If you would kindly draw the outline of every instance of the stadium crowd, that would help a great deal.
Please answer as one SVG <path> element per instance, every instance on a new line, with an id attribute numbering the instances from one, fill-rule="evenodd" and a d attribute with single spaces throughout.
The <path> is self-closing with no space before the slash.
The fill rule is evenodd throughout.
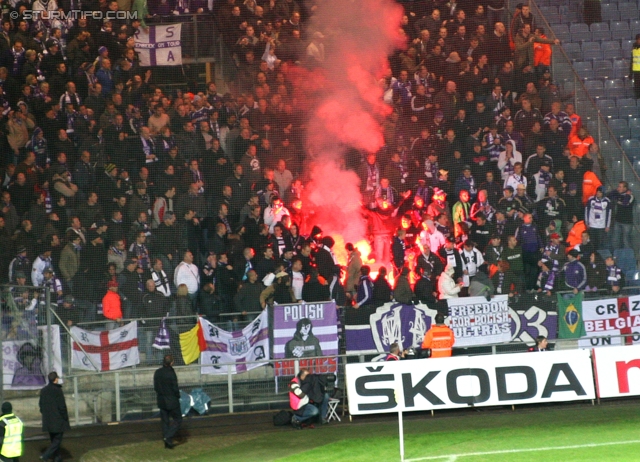
<path id="1" fill-rule="evenodd" d="M 336 260 L 333 237 L 321 234 L 323 223 L 312 223 L 305 209 L 304 192 L 308 178 L 304 126 L 309 114 L 302 99 L 292 98 L 297 89 L 292 70 L 301 66 L 315 71 L 325 63 L 325 32 L 308 27 L 320 0 L 301 4 L 295 0 L 187 2 L 102 1 L 6 2 L 0 32 L 0 104 L 3 108 L 0 225 L 0 282 L 48 287 L 66 325 L 96 319 L 97 304 L 109 320 L 199 313 L 218 323 L 221 313 L 236 313 L 234 321 L 271 303 L 335 299 L 350 310 L 389 302 L 433 301 L 472 294 L 517 294 L 532 290 L 549 295 L 558 290 L 620 290 L 624 277 L 613 258 L 601 259 L 598 249 L 632 248 L 634 198 L 624 181 L 610 192 L 603 186 L 605 170 L 597 145 L 550 74 L 551 48 L 559 42 L 547 39 L 526 5 L 519 7 L 507 28 L 504 0 L 474 2 L 406 1 L 402 29 L 408 46 L 391 54 L 389 72 L 376 84 L 391 113 L 379 122 L 387 145 L 375 153 L 348 153 L 341 168 L 354 170 L 360 177 L 363 205 L 376 264 L 371 266 L 351 242 L 346 262 Z M 238 68 L 228 94 L 221 95 L 212 81 L 201 87 L 166 92 L 151 70 L 139 66 L 132 36 L 137 29 L 152 23 L 155 16 L 189 11 L 213 15 Z M 138 12 L 133 21 L 49 20 L 47 12 L 73 9 Z M 43 12 L 34 20 L 23 19 L 30 9 Z"/>

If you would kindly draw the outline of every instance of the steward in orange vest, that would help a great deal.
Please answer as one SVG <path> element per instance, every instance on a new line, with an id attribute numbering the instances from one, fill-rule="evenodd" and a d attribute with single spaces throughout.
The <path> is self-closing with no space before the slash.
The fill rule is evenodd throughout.
<path id="1" fill-rule="evenodd" d="M 450 357 L 452 353 L 452 347 L 455 342 L 453 331 L 449 327 L 444 324 L 444 316 L 442 313 L 438 313 L 435 318 L 436 325 L 432 326 L 425 336 L 422 345 L 422 350 L 431 349 L 431 358 L 444 357 Z"/>

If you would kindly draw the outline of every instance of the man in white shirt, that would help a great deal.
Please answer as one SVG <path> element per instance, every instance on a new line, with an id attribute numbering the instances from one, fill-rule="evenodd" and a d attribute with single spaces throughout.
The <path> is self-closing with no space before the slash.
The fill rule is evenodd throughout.
<path id="1" fill-rule="evenodd" d="M 291 287 L 293 291 L 295 297 L 298 301 L 302 300 L 302 293 L 304 285 L 305 276 L 302 272 L 302 260 L 299 258 L 294 258 L 291 269 Z"/>
<path id="2" fill-rule="evenodd" d="M 188 291 L 188 295 L 194 305 L 197 297 L 200 281 L 199 269 L 193 262 L 194 258 L 193 253 L 189 250 L 187 250 L 184 255 L 183 260 L 176 268 L 174 274 L 174 283 L 177 288 L 181 284 L 186 284 Z"/>
<path id="3" fill-rule="evenodd" d="M 475 244 L 471 240 L 467 240 L 464 244 L 463 248 L 460 252 L 461 259 L 463 264 L 463 277 L 464 287 L 469 287 L 470 279 L 474 277 L 484 263 L 484 259 L 481 252 L 475 248 Z"/>
<path id="4" fill-rule="evenodd" d="M 445 245 L 445 238 L 443 234 L 436 228 L 432 220 L 426 220 L 424 224 L 425 228 L 420 234 L 420 242 L 423 247 L 428 247 L 432 253 L 436 254 L 441 247 Z"/>

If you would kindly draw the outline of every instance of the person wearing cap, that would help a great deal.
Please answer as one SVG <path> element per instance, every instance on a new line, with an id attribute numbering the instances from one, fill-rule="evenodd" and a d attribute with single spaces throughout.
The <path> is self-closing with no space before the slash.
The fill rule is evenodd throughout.
<path id="1" fill-rule="evenodd" d="M 463 267 L 463 286 L 467 293 L 471 278 L 475 277 L 480 270 L 480 269 L 485 263 L 482 253 L 476 248 L 476 244 L 469 239 L 464 242 L 462 249 L 460 250 L 460 254 Z"/>
<path id="2" fill-rule="evenodd" d="M 533 175 L 532 180 L 529 186 L 533 191 L 534 194 L 532 194 L 535 198 L 535 202 L 542 200 L 547 194 L 547 189 L 549 186 L 551 178 L 551 163 L 545 159 L 540 165 L 540 169 L 537 173 Z"/>
<path id="3" fill-rule="evenodd" d="M 9 280 L 11 283 L 15 283 L 17 278 L 17 273 L 19 272 L 25 275 L 30 274 L 31 268 L 31 263 L 27 256 L 27 249 L 23 244 L 17 248 L 16 253 L 16 257 L 10 262 L 9 267 Z"/>
<path id="4" fill-rule="evenodd" d="M 40 460 L 47 461 L 52 458 L 57 462 L 62 462 L 62 457 L 59 452 L 63 437 L 64 432 L 70 429 L 68 412 L 62 386 L 59 382 L 59 375 L 54 371 L 48 374 L 48 379 L 49 383 L 40 391 L 39 404 L 39 409 L 42 416 L 42 430 L 49 433 L 51 443 L 45 452 L 41 454 Z"/>
<path id="5" fill-rule="evenodd" d="M 0 417 L 0 461 L 6 462 L 13 461 L 18 461 L 23 452 L 23 423 L 13 412 L 12 404 L 9 401 L 2 403 L 1 409 L 2 413 Z"/>
<path id="6" fill-rule="evenodd" d="M 469 239 L 475 242 L 477 249 L 484 255 L 485 251 L 490 239 L 491 227 L 484 213 L 477 214 L 469 232 Z"/>
<path id="7" fill-rule="evenodd" d="M 596 191 L 595 195 L 590 197 L 587 202 L 585 208 L 585 223 L 589 230 L 589 232 L 596 250 L 606 247 L 605 242 L 606 237 L 609 232 L 611 223 L 612 205 L 610 199 L 604 195 L 604 190 L 603 186 L 599 186 Z"/>
<path id="8" fill-rule="evenodd" d="M 284 271 L 278 271 L 274 276 L 272 283 L 267 286 L 261 293 L 259 299 L 260 305 L 263 309 L 267 307 L 267 305 L 272 306 L 274 303 L 279 304 L 295 303 L 296 299 L 291 288 L 291 279 L 288 273 Z M 248 311 L 244 305 L 236 306 L 244 311 Z"/>
<path id="9" fill-rule="evenodd" d="M 585 266 L 578 260 L 579 252 L 573 248 L 567 255 L 567 263 L 564 264 L 563 270 L 565 274 L 565 283 L 572 291 L 574 295 L 583 290 L 587 282 L 587 275 Z"/>
<path id="10" fill-rule="evenodd" d="M 39 285 L 51 292 L 51 300 L 61 304 L 64 293 L 63 285 L 60 280 L 56 277 L 53 268 L 50 266 L 48 266 L 43 269 L 42 276 L 42 280 Z"/>
<path id="11" fill-rule="evenodd" d="M 498 268 L 498 263 L 502 258 L 502 254 L 504 247 L 502 243 L 502 239 L 501 235 L 497 234 L 492 234 L 490 237 L 489 242 L 485 249 L 484 256 L 488 269 L 488 273 L 490 277 L 493 277 Z"/>

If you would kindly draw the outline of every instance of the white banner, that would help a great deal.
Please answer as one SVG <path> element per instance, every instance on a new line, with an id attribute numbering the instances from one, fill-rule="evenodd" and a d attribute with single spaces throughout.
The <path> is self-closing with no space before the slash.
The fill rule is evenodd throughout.
<path id="1" fill-rule="evenodd" d="M 346 365 L 346 375 L 349 410 L 352 415 L 459 408 L 473 406 L 491 406 L 595 399 L 595 394 L 589 350 L 567 350 L 503 355 L 469 356 L 369 363 L 354 363 Z"/>
<path id="2" fill-rule="evenodd" d="M 4 390 L 14 390 L 37 389 L 41 388 L 47 384 L 48 366 L 48 353 L 49 343 L 47 339 L 47 326 L 37 326 L 38 338 L 33 341 L 19 340 L 8 340 L 2 342 L 3 354 L 3 384 Z M 61 349 L 60 338 L 60 326 L 54 324 L 51 326 L 52 336 L 53 358 L 53 369 L 62 377 Z"/>
<path id="3" fill-rule="evenodd" d="M 604 398 L 634 396 L 640 395 L 640 346 L 616 346 L 618 347 L 602 348 L 593 349 L 594 366 L 596 377 L 596 384 L 599 398 Z"/>
<path id="4" fill-rule="evenodd" d="M 269 344 L 268 313 L 264 309 L 259 316 L 241 331 L 231 332 L 225 331 L 200 317 L 201 326 L 207 345 L 206 350 L 201 352 L 201 374 L 228 374 L 228 366 L 222 364 L 232 364 L 231 373 L 241 373 L 265 365 L 269 358 Z M 254 363 L 254 361 L 266 361 Z"/>
<path id="5" fill-rule="evenodd" d="M 139 28 L 135 34 L 135 49 L 138 54 L 141 66 L 164 66 L 182 65 L 181 32 L 181 24 L 172 24 L 170 25 L 152 25 L 145 28 Z"/>
<path id="6" fill-rule="evenodd" d="M 449 327 L 453 330 L 455 338 L 455 347 L 464 347 L 509 342 L 511 338 L 511 319 L 507 295 L 498 295 L 488 301 L 483 297 L 471 297 L 448 299 L 449 313 Z"/>
<path id="7" fill-rule="evenodd" d="M 87 331 L 74 326 L 70 331 L 79 342 L 72 341 L 72 368 L 95 371 L 94 363 L 102 371 L 114 370 L 140 364 L 138 344 L 137 322 L 133 321 L 122 327 L 108 331 Z"/>
<path id="8" fill-rule="evenodd" d="M 640 296 L 625 297 L 583 301 L 582 312 L 586 336 L 579 339 L 579 345 L 582 349 L 602 346 L 623 345 L 627 342 L 636 344 L 640 343 Z M 633 338 L 629 337 L 626 340 L 618 336 L 625 334 L 635 334 Z"/>

